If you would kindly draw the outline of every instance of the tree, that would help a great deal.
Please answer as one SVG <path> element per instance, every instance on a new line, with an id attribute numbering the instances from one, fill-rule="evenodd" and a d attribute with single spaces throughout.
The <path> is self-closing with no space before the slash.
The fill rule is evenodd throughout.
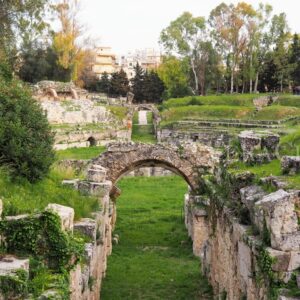
<path id="1" fill-rule="evenodd" d="M 194 17 L 190 12 L 184 12 L 180 17 L 170 23 L 168 27 L 162 31 L 160 38 L 160 42 L 168 52 L 169 55 L 176 54 L 183 58 L 187 58 L 194 76 L 194 93 L 198 94 L 200 90 L 201 94 L 205 93 L 204 89 L 205 85 L 205 76 L 206 64 L 209 58 L 209 43 L 207 40 L 207 35 L 205 18 L 201 17 Z M 199 88 L 200 83 L 200 89 Z"/>
<path id="2" fill-rule="evenodd" d="M 63 68 L 57 64 L 57 55 L 54 51 L 52 47 L 47 47 L 45 50 L 44 45 L 40 44 L 35 44 L 37 45 L 32 45 L 27 48 L 22 50 L 21 57 L 22 64 L 18 72 L 19 77 L 26 82 L 35 83 L 42 80 L 67 81 L 70 81 L 71 70 Z"/>
<path id="3" fill-rule="evenodd" d="M 166 89 L 164 93 L 164 99 L 181 97 L 192 94 L 189 88 L 188 79 L 188 73 L 189 71 L 188 62 L 180 60 L 174 57 L 165 57 L 162 64 L 158 67 L 158 74 L 160 78 L 164 84 Z"/>
<path id="4" fill-rule="evenodd" d="M 54 140 L 49 123 L 42 109 L 35 100 L 33 100 L 30 93 L 21 82 L 14 80 L 10 81 L 0 78 L 0 151 L 1 163 L 7 166 L 11 171 L 14 176 L 21 176 L 26 178 L 32 182 L 41 179 L 48 173 L 50 166 L 54 160 L 54 155 L 53 146 Z"/>
<path id="5" fill-rule="evenodd" d="M 66 70 L 71 68 L 71 79 L 76 82 L 80 76 L 80 71 L 84 68 L 84 64 L 85 52 L 79 44 L 79 40 L 83 37 L 83 28 L 78 19 L 78 14 L 80 10 L 80 0 L 61 0 L 63 1 L 55 6 L 60 24 L 62 29 L 54 35 L 53 45 L 58 57 L 57 63 Z"/>
<path id="6" fill-rule="evenodd" d="M 104 72 L 101 77 L 99 81 L 97 82 L 96 87 L 96 91 L 104 93 L 109 94 L 111 89 L 111 84 L 110 79 L 108 73 Z"/>
<path id="7" fill-rule="evenodd" d="M 292 68 L 291 75 L 291 79 L 294 86 L 296 86 L 300 85 L 300 45 L 299 36 L 298 34 L 294 34 L 293 38 L 293 42 L 291 46 L 289 62 Z"/>
<path id="8" fill-rule="evenodd" d="M 131 80 L 132 91 L 134 95 L 134 101 L 140 102 L 140 101 L 144 100 L 144 87 L 143 85 L 145 73 L 141 66 L 140 66 L 138 62 L 134 68 L 135 75 Z"/>
<path id="9" fill-rule="evenodd" d="M 234 89 L 234 83 L 238 65 L 242 54 L 247 48 L 247 43 L 248 35 L 244 34 L 247 30 L 246 25 L 246 19 L 250 19 L 254 17 L 256 13 L 252 6 L 240 1 L 235 7 L 233 4 L 227 5 L 223 3 L 216 7 L 210 14 L 209 22 L 212 28 L 212 34 L 216 42 L 216 44 L 222 52 L 224 57 L 229 63 L 231 72 L 230 77 L 230 92 L 233 93 Z"/>
<path id="10" fill-rule="evenodd" d="M 50 0 L 32 0 L 14 1 L 0 0 L 0 52 L 7 57 L 9 64 L 13 67 L 16 60 L 18 51 L 22 51 L 23 47 L 37 40 L 47 27 L 46 16 L 47 13 L 50 8 Z"/>
<path id="11" fill-rule="evenodd" d="M 144 79 L 142 83 L 143 91 L 143 99 L 147 101 L 147 102 L 156 103 L 154 102 L 158 103 L 161 102 L 163 93 L 165 89 L 163 81 L 159 78 L 158 73 L 153 70 L 149 71 L 151 72 L 145 72 L 144 77 Z"/>
<path id="12" fill-rule="evenodd" d="M 127 94 L 129 90 L 129 81 L 126 74 L 122 68 L 120 71 L 121 72 L 116 72 L 112 74 L 110 82 L 110 94 L 112 95 L 121 96 L 125 97 Z"/>
<path id="13" fill-rule="evenodd" d="M 272 20 L 271 32 L 275 45 L 274 54 L 273 52 L 274 58 L 274 63 L 276 67 L 276 75 L 278 83 L 280 88 L 280 92 L 283 92 L 283 88 L 284 84 L 289 85 L 289 76 L 291 71 L 291 67 L 289 64 L 288 48 L 288 44 L 290 40 L 290 34 L 285 14 L 283 13 L 274 16 Z"/>

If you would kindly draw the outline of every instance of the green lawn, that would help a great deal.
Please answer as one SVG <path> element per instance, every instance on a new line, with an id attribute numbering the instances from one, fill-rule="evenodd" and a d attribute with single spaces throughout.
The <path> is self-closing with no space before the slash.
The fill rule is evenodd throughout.
<path id="1" fill-rule="evenodd" d="M 120 236 L 119 244 L 113 246 L 113 254 L 109 257 L 107 275 L 102 285 L 101 300 L 112 300 L 127 299 L 131 300 L 144 299 L 212 299 L 211 290 L 206 280 L 200 275 L 200 260 L 192 255 L 192 246 L 187 236 L 187 232 L 184 226 L 183 199 L 184 194 L 187 190 L 187 185 L 180 177 L 153 177 L 148 178 L 142 177 L 124 178 L 118 184 L 122 191 L 122 195 L 117 200 L 117 225 L 114 233 Z"/>
<path id="2" fill-rule="evenodd" d="M 102 146 L 94 146 L 92 147 L 72 148 L 71 148 L 64 150 L 60 150 L 56 152 L 57 154 L 57 158 L 58 160 L 69 159 L 78 159 L 76 160 L 83 159 L 90 159 L 94 158 L 98 156 L 106 150 L 106 147 Z"/>

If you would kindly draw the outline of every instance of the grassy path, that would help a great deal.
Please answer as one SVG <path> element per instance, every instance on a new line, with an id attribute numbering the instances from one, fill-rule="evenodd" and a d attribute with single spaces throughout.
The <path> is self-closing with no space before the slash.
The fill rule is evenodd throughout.
<path id="1" fill-rule="evenodd" d="M 138 113 L 137 111 L 134 115 L 133 119 L 132 136 L 132 141 L 136 142 L 149 143 L 156 143 L 156 138 L 155 138 L 153 121 L 151 112 L 147 112 L 146 116 L 147 118 L 147 125 L 139 125 L 139 120 Z"/>
<path id="2" fill-rule="evenodd" d="M 167 177 L 145 178 L 141 177 L 121 179 L 119 186 L 122 190 L 122 195 L 117 201 L 118 213 L 117 226 L 115 231 L 120 237 L 119 244 L 114 246 L 113 253 L 109 258 L 107 275 L 103 283 L 101 300 L 136 299 L 185 299 L 189 300 L 196 299 L 212 299 L 207 281 L 200 274 L 199 260 L 192 255 L 191 244 L 187 237 L 183 217 L 183 196 L 187 188 L 185 183 L 180 177 Z"/>

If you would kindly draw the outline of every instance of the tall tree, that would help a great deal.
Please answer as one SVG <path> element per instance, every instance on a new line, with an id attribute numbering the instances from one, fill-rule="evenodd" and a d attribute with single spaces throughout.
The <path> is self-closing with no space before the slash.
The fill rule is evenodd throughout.
<path id="1" fill-rule="evenodd" d="M 144 100 L 144 85 L 143 87 L 145 73 L 141 66 L 140 66 L 138 62 L 134 68 L 135 76 L 131 79 L 131 83 L 132 91 L 134 95 L 134 101 L 140 102 L 140 101 Z"/>
<path id="2" fill-rule="evenodd" d="M 282 93 L 284 84 L 289 85 L 289 77 L 291 70 L 291 65 L 289 65 L 288 46 L 290 39 L 290 33 L 285 13 L 282 13 L 274 16 L 272 20 L 271 32 L 275 45 L 274 54 L 274 63 L 276 67 L 276 74 L 280 90 Z"/>
<path id="3" fill-rule="evenodd" d="M 9 0 L 0 0 L 0 49 L 1 55 L 5 55 L 12 66 L 17 58 L 17 53 L 25 46 L 37 40 L 47 27 L 47 17 L 48 9 L 50 9 L 50 0 L 25 0 L 21 1 Z"/>
<path id="4" fill-rule="evenodd" d="M 54 49 L 56 50 L 58 57 L 58 64 L 65 69 L 70 69 L 72 73 L 72 80 L 77 81 L 80 76 L 79 71 L 82 70 L 85 54 L 80 44 L 79 40 L 83 37 L 83 26 L 80 24 L 78 15 L 80 10 L 80 0 L 64 0 L 55 6 L 60 24 L 61 28 L 59 32 L 55 33 L 54 40 Z"/>
<path id="5" fill-rule="evenodd" d="M 118 96 L 123 96 L 124 98 L 127 94 L 129 90 L 129 81 L 126 74 L 122 68 L 120 71 L 120 72 L 113 73 L 110 82 L 110 94 Z"/>
<path id="6" fill-rule="evenodd" d="M 154 103 L 152 102 L 157 103 L 161 102 L 163 93 L 165 89 L 163 81 L 159 78 L 158 73 L 153 70 L 149 71 L 146 71 L 144 75 L 144 79 L 142 84 L 143 88 L 143 99 L 149 102 Z"/>
<path id="7" fill-rule="evenodd" d="M 294 34 L 293 38 L 293 42 L 291 46 L 290 52 L 290 56 L 289 63 L 290 63 L 292 68 L 291 75 L 291 79 L 294 86 L 296 86 L 300 85 L 300 43 L 299 36 L 298 34 Z"/>
<path id="8" fill-rule="evenodd" d="M 245 34 L 246 30 L 246 19 L 249 19 L 256 14 L 252 6 L 240 1 L 236 6 L 232 4 L 229 5 L 222 3 L 213 10 L 210 14 L 209 22 L 212 28 L 212 34 L 216 42 L 216 44 L 222 52 L 225 60 L 226 58 L 230 63 L 231 74 L 230 77 L 230 92 L 233 93 L 234 89 L 234 82 L 238 64 L 242 54 L 246 50 L 248 36 Z"/>
<path id="9" fill-rule="evenodd" d="M 188 77 L 189 68 L 188 66 L 188 62 L 180 60 L 174 57 L 165 57 L 162 64 L 158 67 L 158 74 L 160 78 L 164 84 L 166 89 L 164 93 L 164 99 L 181 97 L 192 94 L 189 88 Z"/>
<path id="10" fill-rule="evenodd" d="M 188 58 L 194 77 L 194 93 L 198 94 L 200 89 L 202 94 L 204 94 L 204 85 L 206 64 L 209 58 L 207 35 L 205 17 L 194 17 L 190 12 L 185 12 L 179 17 L 170 23 L 168 27 L 162 31 L 160 38 L 160 42 L 168 52 L 169 55 L 175 54 L 180 56 L 182 58 Z M 200 82 L 201 90 L 199 87 L 199 80 Z"/>

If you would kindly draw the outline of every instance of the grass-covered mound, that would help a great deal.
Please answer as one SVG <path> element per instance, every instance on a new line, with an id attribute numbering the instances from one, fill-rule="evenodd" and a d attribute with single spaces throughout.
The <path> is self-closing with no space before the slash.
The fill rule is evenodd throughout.
<path id="1" fill-rule="evenodd" d="M 300 116 L 300 107 L 294 107 L 277 105 L 273 105 L 264 108 L 258 112 L 255 116 L 254 120 L 282 120 L 287 119 L 291 117 L 298 116 Z"/>
<path id="2" fill-rule="evenodd" d="M 212 299 L 211 291 L 206 279 L 200 273 L 199 259 L 192 255 L 192 248 L 184 224 L 183 206 L 184 194 L 187 190 L 187 185 L 180 177 L 147 177 L 125 178 L 120 181 L 119 186 L 122 190 L 122 194 L 117 201 L 117 209 L 118 217 L 115 232 L 120 237 L 118 245 L 114 245 L 113 252 L 108 261 L 107 275 L 102 286 L 101 299 L 177 299 Z"/>
<path id="3" fill-rule="evenodd" d="M 190 120 L 213 119 L 249 119 L 254 112 L 254 108 L 250 107 L 242 106 L 235 106 L 213 105 L 204 105 L 200 106 L 194 105 L 196 106 L 189 106 L 173 107 L 167 110 L 162 111 L 161 115 L 162 119 L 161 126 L 165 126 L 171 123 L 176 122 L 182 120 Z"/>
<path id="4" fill-rule="evenodd" d="M 212 105 L 217 106 L 215 105 L 227 106 L 225 105 L 232 106 L 243 106 L 254 107 L 253 102 L 254 97 L 255 98 L 259 96 L 255 94 L 241 94 L 233 95 L 225 94 L 224 95 L 220 95 L 198 96 L 192 96 L 181 98 L 173 98 L 163 102 L 162 109 L 167 109 L 167 108 L 183 106 L 202 105 Z"/>
<path id="5" fill-rule="evenodd" d="M 106 150 L 106 146 L 91 146 L 93 147 L 73 148 L 69 148 L 65 150 L 60 150 L 56 152 L 57 159 L 59 160 L 70 159 L 74 159 L 78 160 L 83 159 L 90 159 L 94 158 L 98 156 Z"/>
<path id="6" fill-rule="evenodd" d="M 47 177 L 40 181 L 35 183 L 31 183 L 24 179 L 20 179 L 17 181 L 12 181 L 9 175 L 4 169 L 0 169 L 0 197 L 4 202 L 4 215 L 14 215 L 26 213 L 31 213 L 43 210 L 49 203 L 55 203 L 72 207 L 75 211 L 75 218 L 78 219 L 90 216 L 90 213 L 96 211 L 99 207 L 97 198 L 80 195 L 78 191 L 72 189 L 61 184 L 62 180 L 74 177 L 74 174 L 70 173 L 70 170 L 67 172 L 53 168 Z"/>
<path id="7" fill-rule="evenodd" d="M 276 103 L 277 103 L 282 106 L 289 106 L 296 107 L 300 107 L 300 96 L 294 95 L 280 95 L 278 99 Z"/>

